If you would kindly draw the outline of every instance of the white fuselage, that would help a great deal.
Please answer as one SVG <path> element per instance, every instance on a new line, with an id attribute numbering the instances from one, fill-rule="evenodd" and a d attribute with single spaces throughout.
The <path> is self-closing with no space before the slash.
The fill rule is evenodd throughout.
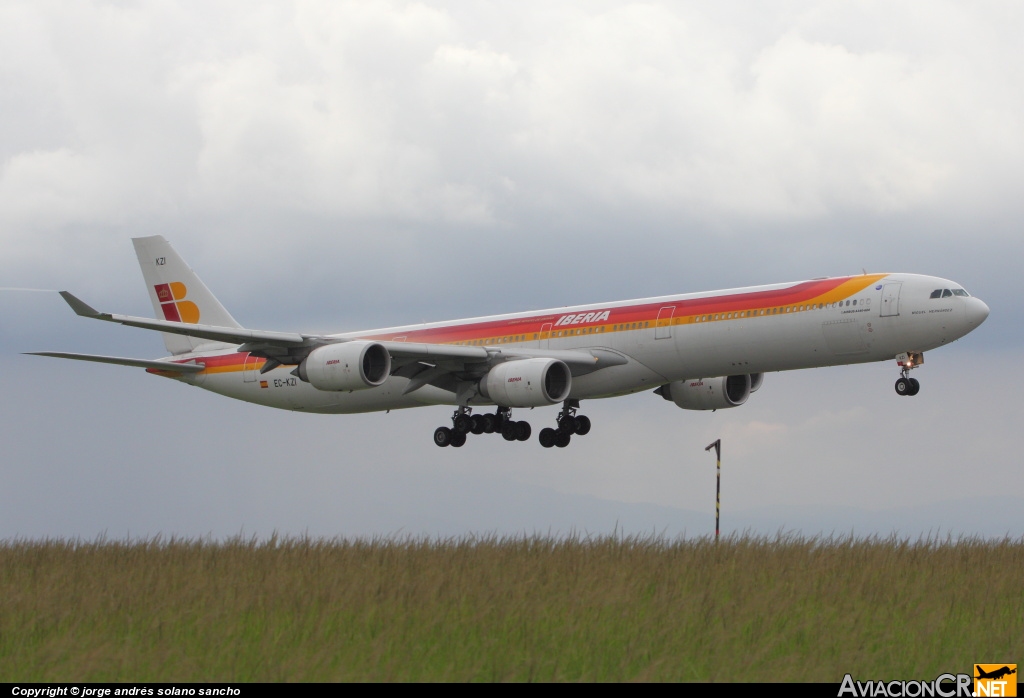
<path id="1" fill-rule="evenodd" d="M 982 301 L 965 295 L 958 284 L 941 278 L 906 274 L 875 274 L 573 307 L 351 333 L 337 337 L 486 347 L 490 349 L 583 350 L 600 349 L 621 357 L 621 363 L 572 376 L 570 398 L 591 399 L 649 390 L 672 381 L 889 360 L 904 352 L 924 352 L 956 340 L 977 327 L 989 313 Z M 206 365 L 205 371 L 175 378 L 225 396 L 283 409 L 328 413 L 349 413 L 405 408 L 433 404 L 458 404 L 456 393 L 426 384 L 407 393 L 411 379 L 394 374 L 380 386 L 348 392 L 319 390 L 293 376 L 294 366 L 281 366 L 261 374 L 263 361 L 232 348 L 212 347 L 173 357 L 176 362 L 194 361 Z M 930 298 L 937 289 L 955 289 L 960 295 Z M 488 404 L 477 397 L 472 404 Z"/>

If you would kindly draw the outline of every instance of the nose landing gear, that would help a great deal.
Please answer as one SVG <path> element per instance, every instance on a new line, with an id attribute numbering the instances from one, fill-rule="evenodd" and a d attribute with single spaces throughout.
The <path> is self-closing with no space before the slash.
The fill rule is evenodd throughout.
<path id="1" fill-rule="evenodd" d="M 907 395 L 912 396 L 918 394 L 920 387 L 919 380 L 905 376 L 903 376 L 896 381 L 895 388 L 898 395 Z"/>
<path id="2" fill-rule="evenodd" d="M 910 371 L 923 363 L 924 359 L 923 353 L 919 352 L 908 352 L 897 356 L 897 363 L 901 371 L 901 377 L 895 382 L 895 390 L 898 395 L 914 396 L 920 391 L 920 381 L 909 376 Z"/>

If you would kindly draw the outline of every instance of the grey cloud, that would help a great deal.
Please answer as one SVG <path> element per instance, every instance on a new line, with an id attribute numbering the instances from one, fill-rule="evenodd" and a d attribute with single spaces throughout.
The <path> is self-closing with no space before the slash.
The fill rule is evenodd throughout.
<path id="1" fill-rule="evenodd" d="M 342 530 L 364 519 L 379 530 L 436 520 L 449 505 L 427 500 L 405 519 L 395 509 L 433 476 L 453 499 L 492 501 L 505 482 L 575 496 L 700 511 L 708 504 L 693 484 L 708 465 L 680 457 L 720 432 L 741 443 L 730 466 L 752 486 L 732 493 L 736 505 L 815 500 L 893 508 L 902 497 L 923 507 L 958 496 L 982 496 L 991 479 L 1019 484 L 1012 386 L 1024 330 L 1019 267 L 1022 175 L 1020 10 L 1009 6 L 898 3 L 844 5 L 798 2 L 759 8 L 744 4 L 522 3 L 515 12 L 458 4 L 338 3 L 4 5 L 0 12 L 0 285 L 71 289 L 105 310 L 150 314 L 128 237 L 164 233 L 240 320 L 254 328 L 334 331 L 868 271 L 912 271 L 954 278 L 993 307 L 989 322 L 957 346 L 930 354 L 917 403 L 893 402 L 891 364 L 774 376 L 746 407 L 713 415 L 684 413 L 649 395 L 588 405 L 601 428 L 561 455 L 480 442 L 455 455 L 428 444 L 429 431 L 448 417 L 443 409 L 339 419 L 266 412 L 134 373 L 13 355 L 24 350 L 54 349 L 154 356 L 162 352 L 158 337 L 77 319 L 57 300 L 0 292 L 0 346 L 18 374 L 4 401 L 9 492 L 0 536 L 19 531 L 91 534 L 137 524 L 150 531 L 231 532 L 237 527 Z M 973 445 L 987 443 L 985 476 L 972 481 Z M 467 508 L 463 520 L 491 526 Z"/>

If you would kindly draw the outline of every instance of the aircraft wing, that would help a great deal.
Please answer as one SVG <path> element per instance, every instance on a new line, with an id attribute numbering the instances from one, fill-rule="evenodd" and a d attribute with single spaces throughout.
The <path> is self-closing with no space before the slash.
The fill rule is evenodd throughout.
<path id="1" fill-rule="evenodd" d="M 60 294 L 76 313 L 81 316 L 131 326 L 222 342 L 240 344 L 248 342 L 260 342 L 285 347 L 299 347 L 311 343 L 316 337 L 296 333 L 265 331 L 176 322 L 99 312 L 67 291 L 61 291 Z"/>
<path id="2" fill-rule="evenodd" d="M 26 354 L 78 360 L 119 365 L 138 367 L 176 373 L 196 373 L 203 370 L 204 366 L 192 363 L 177 363 L 165 361 L 137 359 L 96 355 L 60 352 L 25 352 Z"/>
<path id="3" fill-rule="evenodd" d="M 484 346 L 467 346 L 386 341 L 379 341 L 393 358 L 400 359 L 427 360 L 453 360 L 463 362 L 483 362 L 489 360 L 490 354 Z"/>
<path id="4" fill-rule="evenodd" d="M 620 354 L 605 349 L 560 350 L 480 346 L 474 347 L 385 341 L 381 342 L 391 354 L 397 365 L 392 371 L 392 375 L 399 375 L 411 379 L 403 394 L 408 394 L 426 385 L 457 392 L 458 386 L 455 381 L 455 375 L 460 374 L 463 378 L 480 379 L 497 363 L 530 358 L 550 358 L 564 362 L 573 376 L 583 375 L 609 366 L 627 364 L 629 359 Z"/>
<path id="5" fill-rule="evenodd" d="M 619 353 L 603 349 L 558 350 L 525 348 L 510 346 L 477 346 L 379 341 L 396 361 L 396 368 L 414 364 L 431 369 L 435 376 L 471 368 L 478 371 L 505 361 L 529 358 L 553 358 L 567 363 L 573 375 L 580 375 L 610 366 L 625 364 L 628 360 Z M 269 359 L 261 371 L 269 370 L 283 363 L 294 364 L 318 346 L 355 340 L 346 338 L 185 323 L 99 312 L 66 290 L 59 293 L 78 315 L 119 324 L 238 345 L 240 351 L 248 351 Z M 189 372 L 202 368 L 173 368 L 192 366 L 185 364 L 49 352 L 40 352 L 41 355 L 161 369 L 170 371 Z"/>
<path id="6" fill-rule="evenodd" d="M 529 358 L 550 358 L 559 360 L 567 364 L 573 376 L 581 375 L 612 366 L 628 364 L 628 359 L 623 355 L 610 350 L 597 348 L 570 350 L 540 349 L 509 347 L 494 348 L 496 353 L 501 360 L 511 360 Z"/>
<path id="7" fill-rule="evenodd" d="M 584 367 L 593 369 L 628 363 L 626 359 L 617 353 L 602 349 L 566 350 L 534 349 L 512 347 L 468 346 L 382 341 L 378 344 L 383 345 L 394 358 L 424 361 L 437 360 L 451 360 L 465 363 L 486 362 L 490 363 L 525 358 L 551 358 L 561 360 L 572 368 Z"/>

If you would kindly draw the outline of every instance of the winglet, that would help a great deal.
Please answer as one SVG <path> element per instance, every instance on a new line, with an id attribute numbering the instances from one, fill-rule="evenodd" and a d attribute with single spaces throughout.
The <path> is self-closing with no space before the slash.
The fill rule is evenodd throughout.
<path id="1" fill-rule="evenodd" d="M 77 315 L 87 317 L 96 318 L 102 314 L 83 301 L 79 299 L 69 292 L 65 291 L 60 291 L 59 293 L 74 311 Z"/>

